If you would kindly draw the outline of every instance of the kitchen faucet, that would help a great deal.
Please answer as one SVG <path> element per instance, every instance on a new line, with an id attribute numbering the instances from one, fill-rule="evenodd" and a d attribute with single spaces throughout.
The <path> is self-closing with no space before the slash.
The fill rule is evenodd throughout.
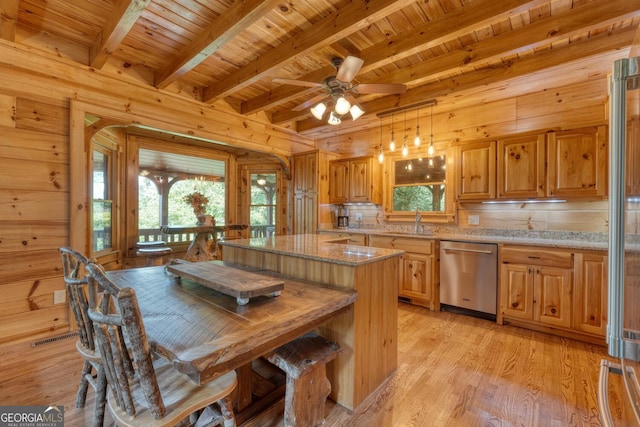
<path id="1" fill-rule="evenodd" d="M 418 208 L 416 208 L 415 215 L 415 233 L 417 234 L 419 230 L 419 224 L 421 219 L 421 215 Z"/>

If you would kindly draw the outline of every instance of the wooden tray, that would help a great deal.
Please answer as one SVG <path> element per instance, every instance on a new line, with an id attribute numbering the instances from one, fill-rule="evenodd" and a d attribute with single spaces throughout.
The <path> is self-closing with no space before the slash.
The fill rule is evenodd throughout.
<path id="1" fill-rule="evenodd" d="M 236 297 L 238 305 L 244 305 L 248 303 L 250 298 L 264 295 L 275 296 L 279 296 L 284 286 L 284 281 L 266 276 L 223 265 L 218 261 L 208 261 L 210 262 L 184 263 L 171 264 L 166 267 L 167 271 L 179 277 L 183 277 L 194 281 L 202 285 L 231 296 Z"/>

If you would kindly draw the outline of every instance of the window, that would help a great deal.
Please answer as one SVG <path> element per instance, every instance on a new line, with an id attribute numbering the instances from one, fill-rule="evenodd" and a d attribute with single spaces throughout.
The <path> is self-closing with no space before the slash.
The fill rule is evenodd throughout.
<path id="1" fill-rule="evenodd" d="M 445 203 L 446 187 L 446 155 L 438 155 L 430 158 L 418 158 L 397 160 L 393 160 L 394 181 L 392 187 L 393 212 L 402 212 L 419 210 L 425 212 L 444 213 L 446 209 Z"/>
<path id="2" fill-rule="evenodd" d="M 197 218 L 191 205 L 183 200 L 186 195 L 196 192 L 202 193 L 208 200 L 205 214 L 214 217 L 217 225 L 224 225 L 226 221 L 226 161 L 209 158 L 203 156 L 199 157 L 159 150 L 155 149 L 143 148 L 138 149 L 140 165 L 138 179 L 138 241 L 168 240 L 172 243 L 190 241 L 193 237 L 189 235 L 173 234 L 169 236 L 163 235 L 161 228 L 166 225 L 175 226 L 196 226 Z M 185 151 L 184 147 L 174 146 L 162 148 Z"/>
<path id="3" fill-rule="evenodd" d="M 274 234 L 276 224 L 275 220 L 276 216 L 276 173 L 250 173 L 251 189 L 251 196 L 249 210 L 251 234 L 252 237 L 267 237 Z"/>
<path id="4" fill-rule="evenodd" d="M 92 181 L 92 210 L 91 214 L 92 240 L 92 248 L 94 253 L 111 250 L 113 245 L 113 222 L 114 214 L 113 209 L 112 168 L 112 159 L 111 152 L 101 147 L 97 146 L 93 151 L 92 162 L 93 166 Z"/>

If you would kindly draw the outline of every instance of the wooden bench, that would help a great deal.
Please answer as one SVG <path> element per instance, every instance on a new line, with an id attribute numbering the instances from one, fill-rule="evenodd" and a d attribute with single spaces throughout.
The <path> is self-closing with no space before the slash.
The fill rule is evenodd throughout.
<path id="1" fill-rule="evenodd" d="M 165 241 L 150 241 L 148 242 L 137 242 L 136 245 L 137 250 L 136 253 L 137 256 L 145 257 L 145 266 L 156 266 L 164 264 L 164 256 L 170 254 L 173 250 L 169 247 L 167 247 Z"/>
<path id="2" fill-rule="evenodd" d="M 334 359 L 341 349 L 338 344 L 314 333 L 309 333 L 282 346 L 266 356 L 266 359 L 283 370 L 286 374 L 286 381 L 284 423 L 285 427 L 314 427 L 324 424 L 324 409 L 326 400 L 331 390 L 331 385 L 326 375 L 326 363 Z"/>

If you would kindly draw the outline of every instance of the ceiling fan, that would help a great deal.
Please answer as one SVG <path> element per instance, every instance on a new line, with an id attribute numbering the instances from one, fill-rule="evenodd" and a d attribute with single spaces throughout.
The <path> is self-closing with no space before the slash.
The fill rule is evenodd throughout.
<path id="1" fill-rule="evenodd" d="M 350 112 L 353 121 L 365 113 L 358 104 L 353 94 L 400 94 L 406 91 L 406 84 L 390 84 L 386 83 L 376 84 L 362 84 L 354 82 L 354 78 L 361 68 L 364 62 L 362 59 L 353 56 L 349 56 L 344 59 L 336 57 L 332 58 L 332 65 L 338 70 L 336 75 L 325 78 L 323 82 L 318 83 L 282 78 L 274 78 L 274 82 L 314 88 L 321 88 L 326 92 L 310 99 L 293 108 L 294 111 L 300 111 L 312 107 L 310 111 L 317 119 L 322 120 L 329 106 L 334 107 L 329 113 L 328 123 L 334 125 L 340 124 L 342 116 Z"/>

